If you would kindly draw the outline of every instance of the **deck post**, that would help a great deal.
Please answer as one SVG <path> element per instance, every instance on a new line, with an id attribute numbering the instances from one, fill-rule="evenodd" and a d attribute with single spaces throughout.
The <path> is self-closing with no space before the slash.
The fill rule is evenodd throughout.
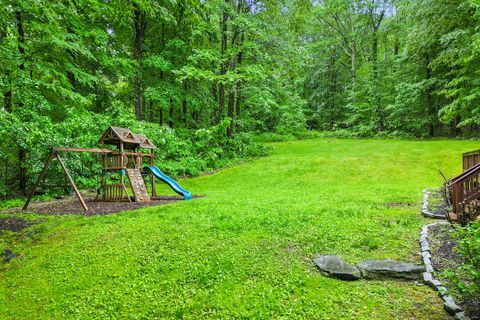
<path id="1" fill-rule="evenodd" d="M 152 196 L 154 197 L 156 196 L 156 192 L 155 181 L 152 173 L 150 171 L 149 175 L 152 186 Z M 150 153 L 149 162 L 150 166 L 154 166 L 154 150 L 152 149 L 150 149 Z"/>

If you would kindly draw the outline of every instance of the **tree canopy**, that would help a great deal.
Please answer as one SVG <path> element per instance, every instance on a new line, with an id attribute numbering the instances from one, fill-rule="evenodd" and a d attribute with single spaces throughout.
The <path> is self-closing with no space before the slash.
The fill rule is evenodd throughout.
<path id="1" fill-rule="evenodd" d="M 4 168 L 0 185 L 0 194 L 10 190 L 25 190 L 30 182 L 29 171 L 38 172 L 45 152 L 55 145 L 93 146 L 100 133 L 110 124 L 133 127 L 154 137 L 158 146 L 165 140 L 165 147 L 157 151 L 162 159 L 194 162 L 195 157 L 204 157 L 203 151 L 186 145 L 215 145 L 213 159 L 221 159 L 226 144 L 230 144 L 234 154 L 249 144 L 244 134 L 263 132 L 289 134 L 312 130 L 332 131 L 348 135 L 369 136 L 379 135 L 424 137 L 477 135 L 480 118 L 480 69 L 479 0 L 473 0 L 264 0 L 70 0 L 56 1 L 34 0 L 1 0 L 0 13 L 0 162 Z M 209 131 L 215 142 L 206 142 L 204 133 Z M 201 164 L 197 171 L 213 165 L 212 161 Z"/>

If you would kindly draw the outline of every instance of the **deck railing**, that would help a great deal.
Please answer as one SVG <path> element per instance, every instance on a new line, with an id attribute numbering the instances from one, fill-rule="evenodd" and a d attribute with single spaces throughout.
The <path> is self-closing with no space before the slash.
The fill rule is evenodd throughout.
<path id="1" fill-rule="evenodd" d="M 480 163 L 480 150 L 477 150 L 469 152 L 463 154 L 463 171 L 465 172 L 467 170 Z"/>
<path id="2" fill-rule="evenodd" d="M 465 214 L 465 208 L 471 205 L 471 203 L 480 199 L 480 163 L 477 163 L 466 170 L 461 174 L 446 183 L 446 187 L 448 188 L 452 205 L 452 214 L 450 217 L 463 223 L 463 219 Z"/>

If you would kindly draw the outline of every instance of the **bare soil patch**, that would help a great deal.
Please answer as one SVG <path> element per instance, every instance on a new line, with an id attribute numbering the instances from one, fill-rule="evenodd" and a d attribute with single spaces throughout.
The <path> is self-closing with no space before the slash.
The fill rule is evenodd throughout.
<path id="1" fill-rule="evenodd" d="M 8 217 L 4 218 L 0 218 L 0 230 L 5 230 L 15 232 L 17 232 L 29 226 L 31 223 L 21 218 L 13 217 Z"/>

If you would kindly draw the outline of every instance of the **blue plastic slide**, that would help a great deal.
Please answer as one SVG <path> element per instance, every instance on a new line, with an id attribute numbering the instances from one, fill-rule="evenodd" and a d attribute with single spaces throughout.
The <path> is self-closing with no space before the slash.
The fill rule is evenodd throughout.
<path id="1" fill-rule="evenodd" d="M 157 166 L 149 166 L 151 167 L 146 167 L 142 168 L 146 171 L 149 171 L 157 178 L 168 185 L 178 194 L 183 196 L 184 200 L 188 200 L 192 199 L 192 194 L 188 191 L 180 186 L 177 182 L 170 177 L 166 175 L 161 171 L 159 169 Z"/>

